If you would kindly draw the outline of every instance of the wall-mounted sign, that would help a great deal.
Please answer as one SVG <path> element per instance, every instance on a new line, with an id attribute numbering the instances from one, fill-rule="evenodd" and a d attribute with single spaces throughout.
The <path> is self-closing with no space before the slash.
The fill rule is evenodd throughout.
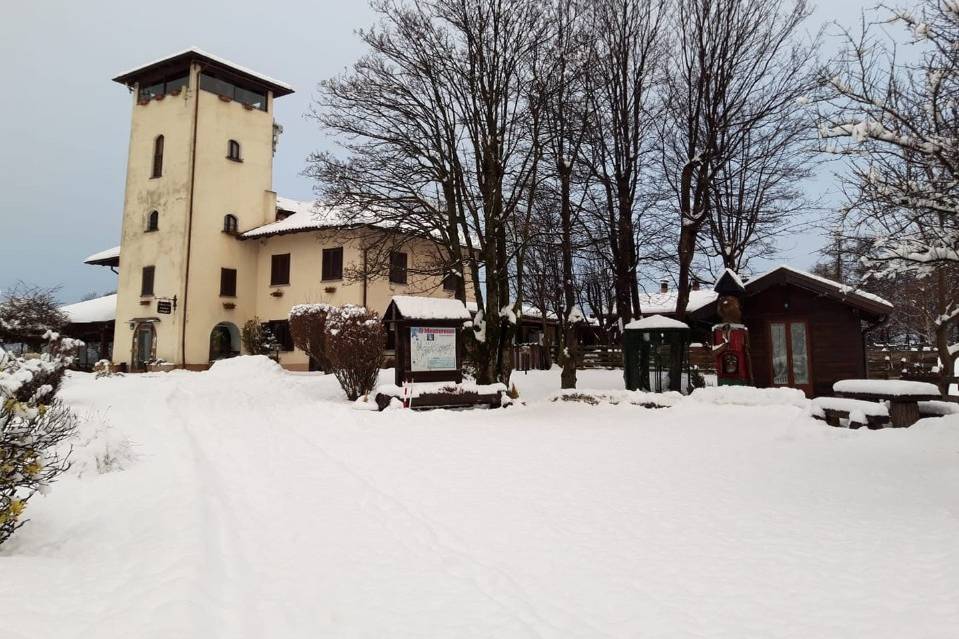
<path id="1" fill-rule="evenodd" d="M 415 372 L 456 370 L 456 329 L 449 327 L 419 327 L 411 326 L 410 331 L 410 350 L 411 370 Z"/>
<path id="2" fill-rule="evenodd" d="M 172 300 L 157 300 L 157 312 L 161 314 L 171 314 L 172 310 Z"/>

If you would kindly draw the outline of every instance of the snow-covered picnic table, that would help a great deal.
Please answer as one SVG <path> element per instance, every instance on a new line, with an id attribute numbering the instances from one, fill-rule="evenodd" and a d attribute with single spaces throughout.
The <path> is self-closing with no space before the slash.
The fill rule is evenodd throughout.
<path id="1" fill-rule="evenodd" d="M 878 402 L 883 401 L 889 402 L 889 416 L 893 427 L 907 427 L 915 423 L 920 418 L 918 402 L 940 400 L 942 397 L 938 387 L 932 383 L 902 380 L 885 380 L 849 379 L 835 382 L 832 389 L 838 397 Z"/>

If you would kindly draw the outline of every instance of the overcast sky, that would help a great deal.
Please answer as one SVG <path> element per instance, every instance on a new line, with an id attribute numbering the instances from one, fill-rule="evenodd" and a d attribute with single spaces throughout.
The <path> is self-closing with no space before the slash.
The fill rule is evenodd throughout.
<path id="1" fill-rule="evenodd" d="M 371 24 L 373 16 L 364 0 L 310 0 L 265 2 L 173 0 L 134 3 L 128 0 L 46 0 L 30 2 L 5 2 L 0 23 L 0 67 L 5 93 L 0 109 L 0 290 L 21 280 L 33 284 L 62 287 L 59 296 L 63 302 L 75 301 L 88 293 L 115 290 L 116 277 L 108 268 L 83 265 L 84 256 L 119 244 L 131 104 L 126 88 L 110 81 L 117 73 L 193 45 L 294 85 L 296 93 L 276 101 L 276 118 L 285 128 L 274 163 L 274 189 L 283 196 L 305 199 L 312 197 L 312 184 L 300 175 L 308 152 L 331 146 L 314 124 L 303 118 L 317 82 L 342 71 L 363 52 L 354 31 Z M 809 30 L 828 20 L 854 24 L 862 7 L 874 5 L 873 0 L 830 0 L 817 10 Z M 784 240 L 785 261 L 804 268 L 812 264 L 821 241 L 814 232 Z M 810 193 L 828 192 L 833 184 L 827 174 L 809 184 Z"/>

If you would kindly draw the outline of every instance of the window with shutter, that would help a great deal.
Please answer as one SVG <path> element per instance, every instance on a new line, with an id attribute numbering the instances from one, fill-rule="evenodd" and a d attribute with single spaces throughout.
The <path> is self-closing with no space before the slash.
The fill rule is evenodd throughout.
<path id="1" fill-rule="evenodd" d="M 322 281 L 342 280 L 343 275 L 343 247 L 335 247 L 337 248 L 323 249 L 322 254 Z"/>
<path id="2" fill-rule="evenodd" d="M 290 253 L 285 254 L 272 255 L 271 266 L 271 286 L 288 285 L 290 281 Z"/>
<path id="3" fill-rule="evenodd" d="M 391 252 L 390 259 L 389 282 L 399 284 L 407 284 L 407 273 L 408 257 L 406 253 L 402 252 Z"/>
<path id="4" fill-rule="evenodd" d="M 229 268 L 221 268 L 220 291 L 220 296 L 229 297 L 236 297 L 236 290 L 237 270 Z"/>

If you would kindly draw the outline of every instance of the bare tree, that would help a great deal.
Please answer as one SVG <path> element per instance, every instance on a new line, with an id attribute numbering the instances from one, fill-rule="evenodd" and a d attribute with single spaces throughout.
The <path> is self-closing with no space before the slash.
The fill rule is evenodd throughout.
<path id="1" fill-rule="evenodd" d="M 759 212 L 775 198 L 776 175 L 797 178 L 787 160 L 797 135 L 793 126 L 778 132 L 778 141 L 763 149 L 764 136 L 777 132 L 777 123 L 793 116 L 797 103 L 812 87 L 813 46 L 797 42 L 798 29 L 811 10 L 806 0 L 676 0 L 670 27 L 676 35 L 672 43 L 671 68 L 666 81 L 666 115 L 661 122 L 664 174 L 678 202 L 679 213 L 677 318 L 683 319 L 688 302 L 691 269 L 701 229 L 714 219 L 717 231 L 726 231 L 721 250 L 735 253 L 734 244 L 742 245 L 755 230 L 725 228 L 730 208 L 749 203 Z M 765 170 L 773 168 L 771 182 L 762 178 L 762 159 L 766 160 Z M 750 154 L 758 149 L 763 157 L 757 166 Z M 728 192 L 733 188 L 749 190 L 741 195 Z M 722 212 L 713 215 L 718 202 Z"/>
<path id="2" fill-rule="evenodd" d="M 588 144 L 588 161 L 595 183 L 589 194 L 588 205 L 594 213 L 591 226 L 595 241 L 605 243 L 608 249 L 597 254 L 604 256 L 615 277 L 616 312 L 620 326 L 640 313 L 637 277 L 638 256 L 635 239 L 641 210 L 639 206 L 642 178 L 651 141 L 649 134 L 653 127 L 656 75 L 663 51 L 661 34 L 666 8 L 666 0 L 595 0 L 592 21 L 592 55 L 586 88 L 592 114 Z"/>
<path id="3" fill-rule="evenodd" d="M 911 63 L 897 60 L 897 44 L 874 25 L 864 25 L 859 35 L 844 30 L 845 49 L 822 75 L 828 102 L 821 112 L 821 131 L 826 150 L 849 158 L 850 169 L 846 184 L 845 229 L 856 237 L 868 239 L 871 245 L 866 258 L 867 278 L 896 278 L 906 274 L 935 281 L 937 302 L 933 321 L 936 345 L 939 352 L 943 389 L 953 371 L 959 351 L 952 343 L 959 328 L 959 302 L 950 273 L 959 265 L 959 75 L 959 5 L 943 0 L 922 0 L 915 13 L 881 6 L 882 22 L 902 26 L 916 52 Z"/>

